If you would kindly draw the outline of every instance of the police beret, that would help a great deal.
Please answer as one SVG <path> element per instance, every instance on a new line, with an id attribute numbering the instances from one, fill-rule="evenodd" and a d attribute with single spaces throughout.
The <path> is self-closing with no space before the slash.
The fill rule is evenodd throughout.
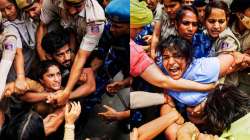
<path id="1" fill-rule="evenodd" d="M 112 0 L 107 6 L 105 9 L 105 11 L 109 19 L 115 22 L 122 22 L 129 23 L 130 19 L 130 1 L 128 0 Z"/>
<path id="2" fill-rule="evenodd" d="M 36 0 L 16 0 L 16 3 L 19 9 L 23 9 L 32 5 Z"/>

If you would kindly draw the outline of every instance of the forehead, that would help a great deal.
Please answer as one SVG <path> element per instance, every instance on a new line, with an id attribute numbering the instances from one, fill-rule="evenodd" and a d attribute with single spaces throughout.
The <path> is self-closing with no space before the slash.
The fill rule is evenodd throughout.
<path id="1" fill-rule="evenodd" d="M 183 19 L 188 20 L 197 20 L 197 16 L 191 11 L 189 10 L 185 10 L 182 17 L 181 16 L 182 21 Z"/>
<path id="2" fill-rule="evenodd" d="M 61 48 L 60 48 L 56 51 L 56 55 L 57 54 L 63 53 L 69 50 L 69 48 L 68 44 L 66 44 Z"/>
<path id="3" fill-rule="evenodd" d="M 163 52 L 163 55 L 167 55 L 176 54 L 178 53 L 177 49 L 173 47 L 169 48 L 165 48 Z"/>
<path id="4" fill-rule="evenodd" d="M 224 10 L 222 9 L 216 8 L 212 8 L 211 12 L 209 16 L 209 18 L 216 18 L 214 19 L 222 18 L 226 18 L 226 14 Z"/>
<path id="5" fill-rule="evenodd" d="M 48 71 L 43 74 L 46 75 L 54 73 L 60 72 L 60 68 L 59 70 L 58 66 L 54 65 L 52 65 L 46 70 Z"/>
<path id="6" fill-rule="evenodd" d="M 163 49 L 163 55 L 170 54 L 175 54 L 180 53 L 179 47 L 175 45 L 172 43 L 170 43 L 169 46 Z"/>
<path id="7" fill-rule="evenodd" d="M 27 8 L 23 9 L 26 11 L 28 11 L 35 8 L 39 7 L 41 5 L 37 2 L 34 3 Z"/>
<path id="8" fill-rule="evenodd" d="M 12 4 L 12 3 L 7 0 L 0 0 L 0 9 L 4 8 Z"/>
<path id="9" fill-rule="evenodd" d="M 164 4 L 167 5 L 167 4 L 171 4 L 180 3 L 178 1 L 172 0 L 164 0 Z"/>

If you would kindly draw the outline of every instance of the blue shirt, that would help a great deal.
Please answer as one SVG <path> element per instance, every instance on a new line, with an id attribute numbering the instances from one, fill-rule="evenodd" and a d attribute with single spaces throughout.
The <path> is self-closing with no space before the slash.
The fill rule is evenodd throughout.
<path id="1" fill-rule="evenodd" d="M 183 74 L 182 78 L 185 79 L 198 82 L 201 83 L 211 83 L 217 81 L 219 77 L 220 66 L 219 61 L 217 57 L 211 57 L 207 58 L 203 57 L 204 58 L 194 59 L 192 62 L 188 67 L 184 74 Z M 167 90 L 168 94 L 175 99 L 181 103 L 182 103 L 188 106 L 195 106 L 199 104 L 204 100 L 207 98 L 208 92 L 203 92 L 183 91 L 179 91 Z M 161 67 L 162 68 L 164 73 L 167 74 L 165 69 L 162 64 Z"/>

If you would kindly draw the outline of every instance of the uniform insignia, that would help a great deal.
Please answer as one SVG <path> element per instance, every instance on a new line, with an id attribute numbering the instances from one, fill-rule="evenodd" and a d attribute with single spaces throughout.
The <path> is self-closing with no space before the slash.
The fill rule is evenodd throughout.
<path id="1" fill-rule="evenodd" d="M 4 49 L 9 50 L 13 50 L 14 49 L 14 45 L 10 43 L 5 43 L 4 45 Z"/>
<path id="2" fill-rule="evenodd" d="M 99 26 L 97 24 L 93 24 L 92 26 L 91 24 L 91 32 L 94 33 L 99 33 L 100 31 Z"/>

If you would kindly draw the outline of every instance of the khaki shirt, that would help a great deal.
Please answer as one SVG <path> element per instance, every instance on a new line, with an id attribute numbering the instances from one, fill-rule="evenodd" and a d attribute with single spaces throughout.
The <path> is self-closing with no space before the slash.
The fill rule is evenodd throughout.
<path id="1" fill-rule="evenodd" d="M 0 34 L 0 95 L 1 95 L 4 89 L 6 83 L 7 77 L 13 62 L 15 57 L 17 45 L 18 41 L 20 45 L 21 42 L 20 37 L 16 37 L 18 36 L 18 31 L 12 26 L 6 26 L 8 27 L 4 27 L 4 31 Z"/>
<path id="2" fill-rule="evenodd" d="M 213 43 L 212 48 L 210 54 L 210 56 L 217 56 L 221 53 L 225 52 L 240 51 L 240 43 L 239 41 L 232 32 L 229 28 L 226 28 L 223 32 L 219 34 L 219 38 Z"/>
<path id="3" fill-rule="evenodd" d="M 5 25 L 4 30 L 0 35 L 0 52 L 2 52 L 6 49 L 10 50 L 15 49 L 18 47 L 19 47 L 20 49 L 22 44 L 21 39 L 18 32 L 16 28 L 12 26 L 6 26 Z M 7 44 L 13 44 L 9 47 L 6 47 L 9 45 Z M 2 56 L 1 54 L 0 56 Z M 16 45 L 17 44 L 19 45 Z"/>
<path id="4" fill-rule="evenodd" d="M 234 22 L 231 28 L 231 29 L 235 36 L 239 39 L 241 46 L 241 51 L 243 52 L 247 50 L 248 49 L 250 49 L 250 30 L 246 30 L 242 35 L 236 31 L 236 22 Z M 250 95 L 250 69 L 248 68 L 244 70 L 239 72 L 239 88 L 247 93 L 249 93 Z"/>
<path id="5" fill-rule="evenodd" d="M 219 55 L 221 53 L 225 52 L 240 51 L 240 42 L 238 40 L 229 28 L 226 28 L 223 32 L 219 34 L 219 38 L 214 42 L 210 53 L 210 56 L 214 57 Z M 238 85 L 238 72 L 236 72 L 219 79 L 220 83 L 223 83 L 232 84 L 236 86 Z"/>
<path id="6" fill-rule="evenodd" d="M 35 59 L 36 54 L 35 51 L 36 44 L 35 39 L 36 28 L 37 26 L 33 23 L 25 20 L 21 20 L 17 19 L 11 22 L 7 21 L 6 21 L 3 23 L 6 29 L 9 28 L 10 28 L 11 31 L 13 36 L 14 36 L 17 41 L 16 44 L 16 48 L 22 48 L 22 52 L 24 57 L 24 67 L 25 75 L 27 75 L 30 71 L 32 64 Z M 16 72 L 14 67 L 13 65 L 9 72 L 8 76 L 7 81 L 8 82 L 12 81 L 16 79 Z"/>
<path id="7" fill-rule="evenodd" d="M 104 12 L 102 8 L 97 2 L 96 0 L 85 0 L 85 6 L 81 12 L 76 15 L 73 16 L 68 14 L 63 5 L 63 1 L 61 0 L 44 0 L 43 2 L 43 6 L 41 11 L 41 15 L 40 17 L 42 22 L 46 24 L 49 24 L 53 19 L 60 18 L 60 22 L 61 26 L 65 28 L 72 28 L 77 35 L 76 36 L 77 41 L 82 44 L 80 44 L 80 48 L 84 50 L 91 51 L 95 48 L 99 40 L 104 29 L 104 25 L 105 17 Z M 96 18 L 92 16 L 95 14 Z M 86 10 L 89 9 L 91 10 Z"/>
<path id="8" fill-rule="evenodd" d="M 236 22 L 234 22 L 231 28 L 232 31 L 235 36 L 236 36 L 240 43 L 241 47 L 241 51 L 243 51 L 243 52 L 248 49 L 250 49 L 250 30 L 246 30 L 242 35 L 236 31 Z"/>

